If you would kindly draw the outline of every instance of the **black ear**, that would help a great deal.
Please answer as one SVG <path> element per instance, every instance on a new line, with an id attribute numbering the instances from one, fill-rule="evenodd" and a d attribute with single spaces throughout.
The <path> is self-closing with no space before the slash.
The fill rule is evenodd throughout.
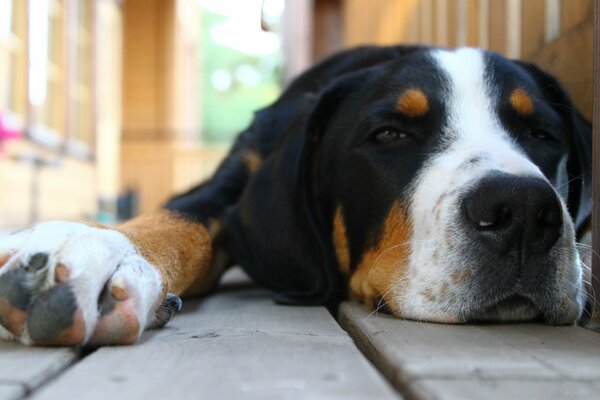
<path id="1" fill-rule="evenodd" d="M 331 245 L 331 221 L 326 221 L 321 211 L 319 201 L 314 190 L 314 163 L 320 140 L 326 129 L 331 116 L 335 113 L 342 99 L 364 82 L 359 71 L 334 82 L 320 94 L 305 95 L 300 102 L 296 97 L 292 103 L 283 102 L 263 112 L 278 115 L 285 113 L 293 116 L 288 122 L 287 131 L 282 134 L 277 148 L 255 174 L 244 192 L 240 201 L 231 211 L 225 222 L 230 239 L 233 256 L 258 283 L 274 291 L 276 301 L 288 304 L 323 304 L 334 306 L 343 293 L 342 280 L 336 265 L 334 252 Z M 291 103 L 295 111 L 285 110 Z"/>
<path id="2" fill-rule="evenodd" d="M 549 103 L 558 112 L 569 129 L 569 150 L 567 167 L 569 186 L 569 192 L 567 202 L 569 211 L 573 219 L 578 237 L 583 234 L 588 224 L 591 215 L 592 205 L 592 128 L 590 123 L 584 119 L 576 109 L 569 97 L 555 78 L 531 64 L 519 63 L 531 74 L 538 84 Z"/>

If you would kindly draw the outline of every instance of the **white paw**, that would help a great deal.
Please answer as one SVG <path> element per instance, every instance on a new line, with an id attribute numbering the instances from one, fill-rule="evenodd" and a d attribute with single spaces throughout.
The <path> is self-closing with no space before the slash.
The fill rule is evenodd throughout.
<path id="1" fill-rule="evenodd" d="M 82 224 L 65 222 L 48 222 L 0 239 L 0 337 L 20 340 L 24 344 L 57 345 L 70 346 L 88 344 L 98 345 L 134 343 L 153 318 L 155 312 L 160 305 L 161 279 L 157 270 L 138 254 L 129 240 L 122 234 L 113 230 L 94 228 Z"/>

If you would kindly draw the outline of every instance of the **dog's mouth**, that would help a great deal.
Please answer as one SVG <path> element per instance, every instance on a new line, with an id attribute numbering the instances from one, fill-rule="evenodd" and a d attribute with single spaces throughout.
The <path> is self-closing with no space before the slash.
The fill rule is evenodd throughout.
<path id="1" fill-rule="evenodd" d="M 521 295 L 514 294 L 488 305 L 483 307 L 473 312 L 469 320 L 473 322 L 492 322 L 531 321 L 540 320 L 544 317 L 542 312 L 531 299 Z"/>

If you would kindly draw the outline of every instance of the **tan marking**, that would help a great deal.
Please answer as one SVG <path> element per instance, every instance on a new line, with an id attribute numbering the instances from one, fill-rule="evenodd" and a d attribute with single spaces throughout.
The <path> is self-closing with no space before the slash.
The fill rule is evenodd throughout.
<path id="1" fill-rule="evenodd" d="M 511 93 L 509 101 L 514 110 L 519 114 L 525 116 L 530 115 L 534 112 L 534 107 L 533 102 L 530 96 L 525 90 L 521 88 L 517 88 Z"/>
<path id="2" fill-rule="evenodd" d="M 410 117 L 418 117 L 422 116 L 428 112 L 429 108 L 428 98 L 422 90 L 413 88 L 412 89 L 408 89 L 403 92 L 398 99 L 396 105 L 397 110 L 403 114 Z"/>
<path id="3" fill-rule="evenodd" d="M 249 172 L 253 174 L 258 170 L 262 163 L 262 160 L 258 152 L 251 150 L 246 150 L 242 155 L 242 160 L 246 166 Z"/>
<path id="4" fill-rule="evenodd" d="M 0 252 L 0 267 L 1 267 L 11 258 L 12 254 L 12 252 L 8 251 L 4 252 Z"/>
<path id="5" fill-rule="evenodd" d="M 73 346 L 81 344 L 84 341 L 86 332 L 82 309 L 78 308 L 74 315 L 72 325 L 50 340 L 46 341 L 35 342 L 36 345 L 53 346 Z"/>
<path id="6" fill-rule="evenodd" d="M 163 210 L 135 218 L 116 228 L 128 237 L 143 257 L 151 263 L 159 272 L 163 280 L 162 295 L 161 299 L 169 292 L 179 295 L 187 288 L 198 281 L 207 279 L 212 252 L 209 234 L 204 225 L 187 219 L 174 212 Z"/>
<path id="7" fill-rule="evenodd" d="M 11 333 L 17 337 L 21 335 L 27 318 L 26 312 L 18 309 L 14 307 L 4 298 L 0 298 L 0 321 L 5 328 Z"/>
<path id="8" fill-rule="evenodd" d="M 69 271 L 65 265 L 61 263 L 58 263 L 55 269 L 55 281 L 58 283 L 63 283 L 67 282 L 70 275 Z"/>
<path id="9" fill-rule="evenodd" d="M 129 299 L 125 301 L 119 301 L 112 312 L 100 318 L 90 341 L 90 344 L 97 345 L 122 345 L 133 344 L 138 340 L 140 332 L 140 327 L 139 320 L 135 311 L 134 299 Z"/>
<path id="10" fill-rule="evenodd" d="M 373 298 L 381 296 L 395 314 L 399 315 L 398 311 L 390 293 L 390 285 L 397 282 L 405 275 L 410 249 L 409 241 L 412 235 L 412 228 L 407 220 L 404 208 L 398 203 L 394 203 L 384 223 L 383 233 L 377 242 L 364 253 L 360 263 L 350 279 L 349 290 L 352 297 L 372 307 Z"/>
<path id="11" fill-rule="evenodd" d="M 342 208 L 340 205 L 336 209 L 333 225 L 333 242 L 339 266 L 342 272 L 346 274 L 350 271 L 350 259 L 349 248 L 346 229 Z"/>

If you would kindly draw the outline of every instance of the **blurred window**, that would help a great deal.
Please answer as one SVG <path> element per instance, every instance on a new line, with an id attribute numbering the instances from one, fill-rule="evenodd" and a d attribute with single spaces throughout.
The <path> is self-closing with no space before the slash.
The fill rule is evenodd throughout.
<path id="1" fill-rule="evenodd" d="M 25 113 L 25 106 L 26 102 L 24 96 L 25 80 L 26 78 L 24 64 L 26 61 L 25 47 L 26 25 L 26 2 L 21 0 L 0 0 L 0 112 L 4 113 L 8 112 L 16 114 L 23 117 Z"/>
<path id="2" fill-rule="evenodd" d="M 284 0 L 199 0 L 202 7 L 202 12 L 201 91 L 202 139 L 209 144 L 230 143 L 236 135 L 248 126 L 255 111 L 268 105 L 276 99 L 281 90 L 282 75 L 281 71 L 282 63 L 281 40 L 277 33 L 283 11 Z M 269 28 L 268 32 L 261 30 L 261 15 Z"/>
<path id="3" fill-rule="evenodd" d="M 93 148 L 92 83 L 93 54 L 92 49 L 93 12 L 94 0 L 29 0 L 29 59 L 28 94 L 31 107 L 31 134 L 34 138 L 51 145 L 67 144 L 67 150 L 86 157 Z M 26 1 L 14 0 L 12 5 Z"/>
<path id="4" fill-rule="evenodd" d="M 49 133 L 60 138 L 65 138 L 66 134 L 64 114 L 65 67 L 63 46 L 64 40 L 64 0 L 30 0 L 29 24 L 29 99 L 32 109 L 31 120 L 38 129 L 45 128 L 46 137 Z"/>
<path id="5" fill-rule="evenodd" d="M 73 43 L 70 43 L 73 47 L 75 58 L 74 62 L 75 66 L 72 76 L 73 81 L 70 93 L 70 99 L 73 117 L 71 129 L 72 129 L 72 136 L 75 140 L 89 148 L 93 147 L 92 84 L 92 64 L 93 60 L 92 49 L 92 38 L 93 0 L 80 0 L 74 3 L 76 8 L 76 28 L 74 32 Z"/>

